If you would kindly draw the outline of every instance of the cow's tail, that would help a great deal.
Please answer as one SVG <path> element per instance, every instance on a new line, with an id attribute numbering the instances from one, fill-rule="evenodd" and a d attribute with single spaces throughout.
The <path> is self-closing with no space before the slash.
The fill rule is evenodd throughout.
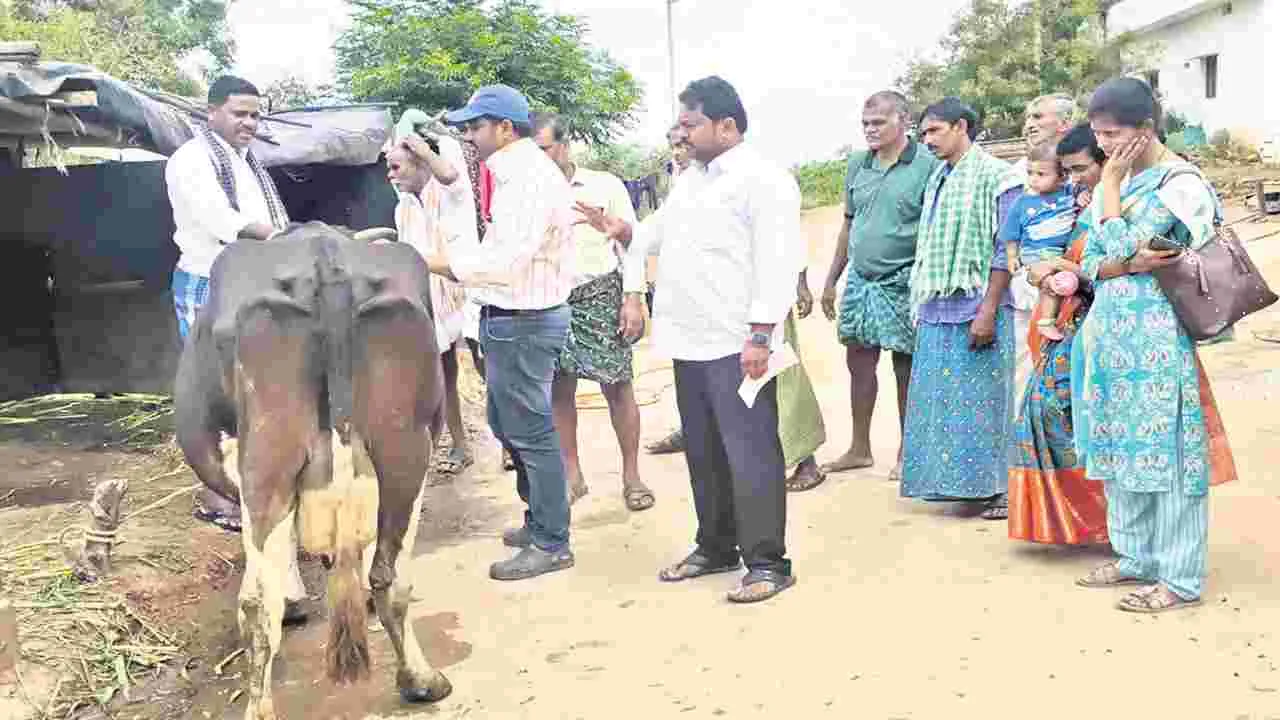
<path id="1" fill-rule="evenodd" d="M 351 283 L 340 260 L 338 244 L 327 237 L 319 239 L 319 270 L 325 354 L 324 372 L 329 424 L 337 439 L 333 449 L 346 453 L 360 452 L 360 438 L 353 431 L 353 343 L 354 309 Z M 337 510 L 333 565 L 330 570 L 327 594 L 330 614 L 330 636 L 327 648 L 327 662 L 330 678 L 339 683 L 351 682 L 368 676 L 370 666 L 364 597 L 361 579 L 361 528 L 355 526 L 346 510 L 351 498 L 344 498 Z"/>
<path id="2" fill-rule="evenodd" d="M 327 651 L 328 674 L 332 680 L 338 683 L 349 683 L 368 677 L 371 664 L 366 623 L 367 614 L 361 579 L 361 561 L 360 548 L 356 546 L 340 546 L 336 554 L 334 567 L 330 570 L 327 590 L 330 629 Z"/>

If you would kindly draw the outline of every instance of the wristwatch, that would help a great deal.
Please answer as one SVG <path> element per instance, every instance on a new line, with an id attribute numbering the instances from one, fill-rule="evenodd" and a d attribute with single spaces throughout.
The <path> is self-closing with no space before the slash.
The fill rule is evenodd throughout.
<path id="1" fill-rule="evenodd" d="M 768 347 L 771 343 L 771 336 L 769 333 L 761 332 L 752 332 L 749 342 L 753 345 L 760 347 Z"/>

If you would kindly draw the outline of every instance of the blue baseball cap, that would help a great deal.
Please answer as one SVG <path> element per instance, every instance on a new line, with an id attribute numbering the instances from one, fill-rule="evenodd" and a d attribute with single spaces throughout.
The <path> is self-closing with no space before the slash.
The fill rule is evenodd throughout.
<path id="1" fill-rule="evenodd" d="M 451 124 L 460 124 L 484 116 L 509 120 L 516 123 L 530 124 L 530 106 L 525 96 L 515 89 L 505 85 L 499 84 L 479 88 L 471 97 L 465 107 L 446 113 L 445 120 Z"/>

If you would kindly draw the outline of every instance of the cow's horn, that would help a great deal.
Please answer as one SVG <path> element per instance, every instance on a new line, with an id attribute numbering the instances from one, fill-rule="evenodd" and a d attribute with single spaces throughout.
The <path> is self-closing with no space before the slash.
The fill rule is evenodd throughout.
<path id="1" fill-rule="evenodd" d="M 371 243 L 381 240 L 397 241 L 398 237 L 396 230 L 392 228 L 382 227 L 376 227 L 355 232 L 352 237 L 356 240 L 362 240 Z"/>

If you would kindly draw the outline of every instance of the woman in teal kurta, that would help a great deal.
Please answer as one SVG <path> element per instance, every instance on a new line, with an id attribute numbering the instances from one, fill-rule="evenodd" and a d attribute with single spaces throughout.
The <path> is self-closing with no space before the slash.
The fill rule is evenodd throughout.
<path id="1" fill-rule="evenodd" d="M 1181 246 L 1197 249 L 1210 240 L 1221 208 L 1215 194 L 1199 172 L 1162 146 L 1154 132 L 1155 101 L 1147 84 L 1129 78 L 1110 81 L 1096 91 L 1090 109 L 1091 124 L 1109 160 L 1093 200 L 1093 228 L 1082 264 L 1085 275 L 1095 281 L 1095 303 L 1082 328 L 1085 351 L 1082 379 L 1082 422 L 1076 433 L 1089 478 L 1104 481 L 1108 505 L 1108 532 L 1119 560 L 1096 569 L 1079 582 L 1091 588 L 1140 583 L 1146 587 L 1121 599 L 1120 610 L 1154 613 L 1200 603 L 1206 553 L 1209 449 L 1195 347 L 1150 270 L 1168 261 L 1147 246 L 1154 237 L 1169 238 Z"/>

